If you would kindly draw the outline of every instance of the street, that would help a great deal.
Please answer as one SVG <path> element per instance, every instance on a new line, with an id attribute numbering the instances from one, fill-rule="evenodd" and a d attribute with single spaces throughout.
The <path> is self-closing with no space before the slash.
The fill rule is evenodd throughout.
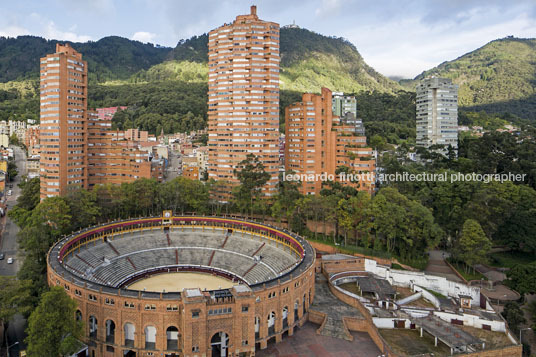
<path id="1" fill-rule="evenodd" d="M 0 275 L 8 276 L 12 276 L 16 275 L 22 264 L 23 257 L 18 251 L 17 235 L 19 228 L 16 224 L 9 219 L 6 214 L 0 221 L 2 232 L 0 239 L 0 252 L 5 254 L 5 259 L 0 261 Z M 25 349 L 25 345 L 23 341 L 26 335 L 25 333 L 26 321 L 22 315 L 16 314 L 9 323 L 7 328 L 6 335 L 8 345 L 12 346 L 9 350 L 9 356 L 18 356 L 21 349 Z M 11 183 L 6 183 L 7 185 L 12 184 L 12 196 L 6 196 L 7 213 L 15 204 L 21 190 L 18 185 L 21 181 L 22 176 L 27 174 L 26 167 L 26 155 L 23 149 L 17 146 L 11 146 L 14 151 L 15 160 L 18 170 L 18 174 Z M 14 259 L 13 264 L 7 264 L 7 259 L 11 257 Z M 5 349 L 1 349 L 1 353 L 6 353 Z"/>
<path id="2" fill-rule="evenodd" d="M 6 213 L 6 215 L 0 222 L 2 226 L 2 234 L 0 240 L 0 252 L 5 253 L 5 258 L 0 261 L 0 275 L 6 275 L 11 276 L 16 275 L 22 264 L 22 258 L 18 251 L 17 234 L 20 228 L 8 218 Z M 20 194 L 21 189 L 17 186 L 21 181 L 21 177 L 26 174 L 26 155 L 23 149 L 17 146 L 10 146 L 14 151 L 15 159 L 18 171 L 18 174 L 13 182 L 7 184 L 7 185 L 12 184 L 13 186 L 11 196 L 6 196 L 7 213 L 16 203 L 17 198 Z M 7 261 L 11 256 L 14 260 L 13 264 L 8 264 Z"/>

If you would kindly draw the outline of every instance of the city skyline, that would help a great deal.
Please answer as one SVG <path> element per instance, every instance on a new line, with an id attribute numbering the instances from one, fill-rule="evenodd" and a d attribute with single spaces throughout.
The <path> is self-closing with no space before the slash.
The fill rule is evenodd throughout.
<path id="1" fill-rule="evenodd" d="M 131 39 L 174 47 L 179 40 L 206 33 L 224 23 L 236 13 L 245 13 L 250 5 L 257 4 L 260 16 L 279 23 L 283 26 L 295 22 L 299 26 L 329 36 L 344 37 L 354 44 L 367 63 L 384 75 L 393 76 L 412 77 L 445 61 L 454 59 L 495 39 L 512 35 L 518 37 L 532 37 L 536 31 L 536 4 L 522 0 L 505 4 L 498 1 L 485 2 L 478 0 L 463 2 L 456 1 L 448 3 L 411 1 L 403 8 L 393 7 L 390 1 L 371 7 L 360 1 L 328 0 L 309 1 L 305 4 L 259 1 L 216 2 L 207 0 L 189 3 L 162 0 L 158 2 L 136 1 L 132 7 L 121 0 L 100 0 L 85 4 L 60 0 L 49 0 L 39 4 L 20 2 L 0 5 L 0 12 L 5 15 L 0 20 L 0 36 L 36 35 L 51 39 L 84 42 L 90 40 L 95 41 L 105 36 L 116 35 Z M 96 20 L 100 26 L 94 26 Z"/>

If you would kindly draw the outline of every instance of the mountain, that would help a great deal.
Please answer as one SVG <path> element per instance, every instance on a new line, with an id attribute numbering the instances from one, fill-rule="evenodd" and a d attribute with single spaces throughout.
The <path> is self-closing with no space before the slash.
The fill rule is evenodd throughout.
<path id="1" fill-rule="evenodd" d="M 39 72 L 39 59 L 49 53 L 53 53 L 57 42 L 69 42 L 75 49 L 83 54 L 83 58 L 87 61 L 90 72 L 90 81 L 104 81 L 114 79 L 127 79 L 134 74 L 164 61 L 172 50 L 171 48 L 163 48 L 115 36 L 105 37 L 96 42 L 74 43 L 67 41 L 47 40 L 40 37 L 30 36 L 20 36 L 16 38 L 0 37 L 0 82 L 4 82 L 25 79 L 37 79 Z"/>
<path id="2" fill-rule="evenodd" d="M 451 78 L 459 87 L 459 105 L 471 109 L 497 113 L 509 112 L 523 118 L 536 119 L 536 39 L 523 39 L 508 37 L 489 42 L 485 45 L 454 60 L 445 62 L 434 68 L 424 72 L 411 81 L 402 80 L 401 84 L 414 90 L 416 82 L 428 76 L 434 76 Z"/>
<path id="3" fill-rule="evenodd" d="M 366 64 L 354 45 L 342 38 L 327 37 L 305 29 L 295 28 L 281 28 L 280 35 L 281 70 L 281 89 L 303 92 L 319 92 L 321 87 L 325 86 L 335 91 L 356 92 L 363 90 L 378 90 L 384 92 L 392 92 L 401 88 L 397 83 L 385 77 Z M 185 41 L 181 41 L 171 53 L 167 64 L 154 66 L 153 72 L 159 73 L 155 76 L 144 77 L 148 80 L 162 79 L 162 73 L 167 72 L 172 79 L 175 75 L 168 70 L 175 67 L 178 77 L 183 70 L 182 62 L 186 61 L 191 68 L 191 63 L 207 64 L 208 60 L 208 36 L 206 35 L 197 36 Z"/>

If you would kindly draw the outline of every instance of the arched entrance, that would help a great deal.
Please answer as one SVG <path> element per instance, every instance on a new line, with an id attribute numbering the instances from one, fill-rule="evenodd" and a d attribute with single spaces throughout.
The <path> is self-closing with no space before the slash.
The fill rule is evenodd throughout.
<path id="1" fill-rule="evenodd" d="M 283 328 L 287 328 L 288 326 L 288 308 L 289 307 L 285 306 L 282 311 L 282 320 Z"/>
<path id="2" fill-rule="evenodd" d="M 154 350 L 156 347 L 156 328 L 153 326 L 147 326 L 144 331 L 145 335 L 145 349 Z"/>
<path id="3" fill-rule="evenodd" d="M 115 343 L 115 325 L 114 321 L 110 320 L 107 320 L 105 324 L 106 326 L 106 342 L 109 343 Z"/>
<path id="4" fill-rule="evenodd" d="M 260 319 L 257 315 L 255 318 L 255 339 L 257 339 L 259 338 L 260 324 Z"/>
<path id="5" fill-rule="evenodd" d="M 211 343 L 212 357 L 227 357 L 227 350 L 229 341 L 229 337 L 226 333 L 222 332 L 217 332 L 211 339 Z"/>
<path id="6" fill-rule="evenodd" d="M 275 332 L 275 316 L 276 316 L 275 312 L 272 311 L 268 316 L 267 318 L 268 334 L 269 336 L 274 334 Z"/>
<path id="7" fill-rule="evenodd" d="M 90 338 L 96 338 L 97 336 L 97 320 L 93 315 L 89 317 L 89 334 Z"/>
<path id="8" fill-rule="evenodd" d="M 124 340 L 124 345 L 128 347 L 134 347 L 135 326 L 131 323 L 126 323 L 124 326 L 124 336 L 125 342 Z"/>
<path id="9" fill-rule="evenodd" d="M 178 350 L 178 328 L 174 326 L 169 326 L 166 331 L 167 345 L 167 350 Z"/>

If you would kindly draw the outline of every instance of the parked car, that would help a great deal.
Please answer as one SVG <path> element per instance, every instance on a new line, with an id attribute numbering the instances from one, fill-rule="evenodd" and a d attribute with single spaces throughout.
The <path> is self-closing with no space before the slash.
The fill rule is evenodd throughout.
<path id="1" fill-rule="evenodd" d="M 4 253 L 0 253 L 0 260 L 3 260 L 5 257 Z"/>
<path id="2" fill-rule="evenodd" d="M 8 264 L 12 264 L 13 262 L 13 258 L 11 257 L 9 258 L 8 258 L 7 262 Z"/>
<path id="3" fill-rule="evenodd" d="M 8 190 L 7 193 L 8 196 L 11 196 L 12 194 L 12 190 Z"/>

